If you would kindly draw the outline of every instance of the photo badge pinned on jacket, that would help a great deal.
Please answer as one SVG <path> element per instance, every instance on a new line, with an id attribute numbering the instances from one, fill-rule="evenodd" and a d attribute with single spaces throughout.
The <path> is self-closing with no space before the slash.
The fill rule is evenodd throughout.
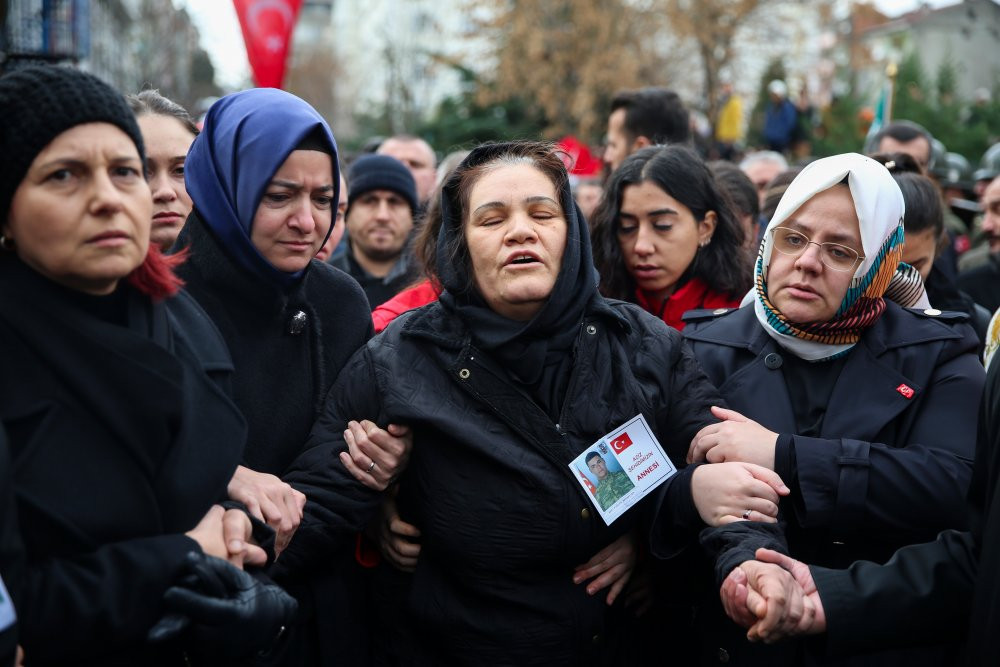
<path id="1" fill-rule="evenodd" d="M 609 525 L 676 472 L 676 468 L 669 459 L 641 413 L 607 434 L 588 448 L 569 464 L 571 470 L 589 496 L 605 523 Z"/>
<path id="2" fill-rule="evenodd" d="M 5 586 L 2 578 L 0 578 L 0 631 L 6 630 L 9 627 L 16 621 L 16 614 L 8 592 Z"/>

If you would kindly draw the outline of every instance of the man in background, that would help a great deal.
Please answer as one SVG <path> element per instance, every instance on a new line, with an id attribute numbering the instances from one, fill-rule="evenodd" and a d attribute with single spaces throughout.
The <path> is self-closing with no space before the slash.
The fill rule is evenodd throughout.
<path id="1" fill-rule="evenodd" d="M 611 171 L 617 169 L 627 156 L 645 147 L 652 145 L 689 142 L 691 137 L 689 112 L 675 92 L 661 87 L 649 87 L 620 92 L 612 99 L 607 132 L 607 142 L 603 156 L 606 167 Z"/>

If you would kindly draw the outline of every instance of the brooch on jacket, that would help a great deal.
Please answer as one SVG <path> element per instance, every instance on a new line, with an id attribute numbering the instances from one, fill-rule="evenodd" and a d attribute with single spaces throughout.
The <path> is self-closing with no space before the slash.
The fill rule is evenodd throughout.
<path id="1" fill-rule="evenodd" d="M 289 322 L 288 329 L 288 333 L 292 335 L 300 335 L 305 328 L 307 323 L 307 314 L 300 310 L 293 314 Z"/>

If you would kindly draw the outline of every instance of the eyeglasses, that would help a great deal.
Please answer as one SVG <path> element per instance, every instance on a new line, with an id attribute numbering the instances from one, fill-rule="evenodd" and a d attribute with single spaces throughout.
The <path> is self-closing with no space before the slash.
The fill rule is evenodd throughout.
<path id="1" fill-rule="evenodd" d="M 820 247 L 820 259 L 823 264 L 832 270 L 844 272 L 855 270 L 858 262 L 866 258 L 852 248 L 836 243 L 817 243 L 801 232 L 788 228 L 779 226 L 772 229 L 773 247 L 783 254 L 795 257 L 802 255 L 811 243 Z"/>

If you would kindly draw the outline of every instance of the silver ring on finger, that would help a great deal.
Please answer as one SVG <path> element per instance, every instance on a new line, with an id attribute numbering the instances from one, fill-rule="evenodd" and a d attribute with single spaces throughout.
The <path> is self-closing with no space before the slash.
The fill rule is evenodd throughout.
<path id="1" fill-rule="evenodd" d="M 366 471 L 366 472 L 370 474 L 376 468 L 376 464 L 377 463 L 372 460 Z"/>
<path id="2" fill-rule="evenodd" d="M 752 510 L 748 508 L 744 511 L 742 515 L 742 519 L 747 520 L 749 520 Z"/>

